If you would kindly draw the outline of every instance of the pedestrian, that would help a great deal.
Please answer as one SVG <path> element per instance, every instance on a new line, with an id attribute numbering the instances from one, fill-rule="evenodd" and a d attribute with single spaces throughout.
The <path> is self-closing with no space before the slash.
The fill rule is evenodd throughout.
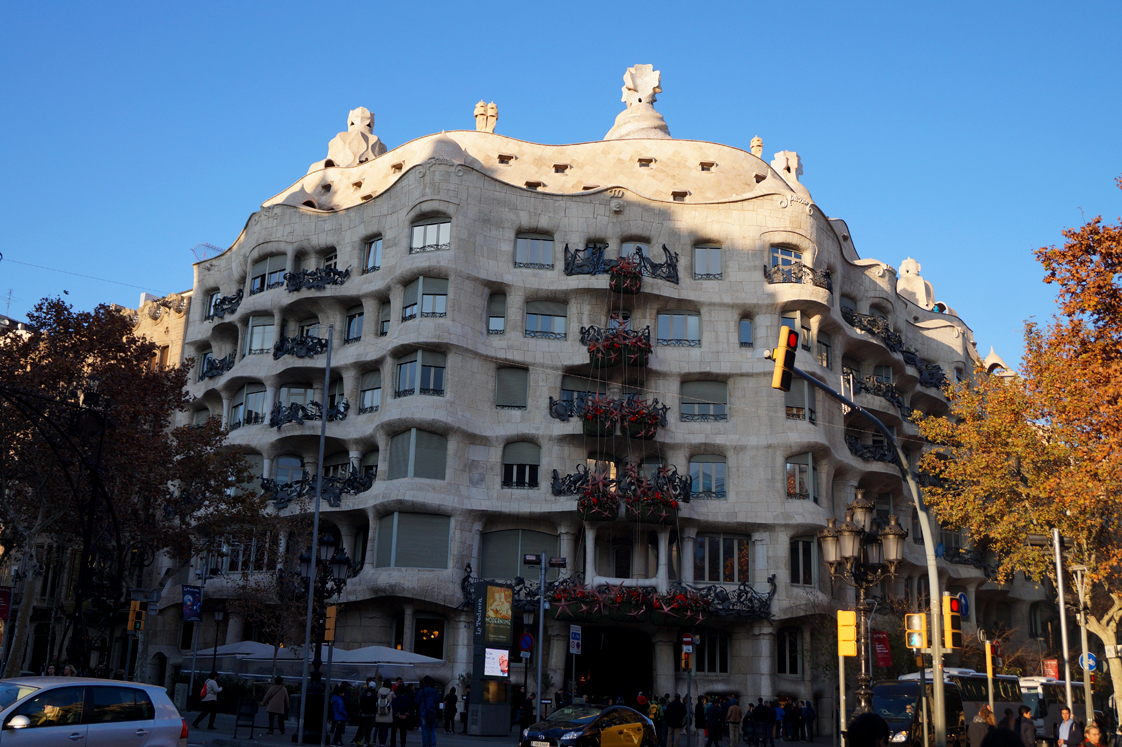
<path id="1" fill-rule="evenodd" d="M 663 747 L 679 747 L 679 742 L 681 734 L 686 722 L 687 710 L 681 698 L 680 694 L 675 694 L 674 698 L 671 702 L 667 704 L 664 715 L 664 722 L 668 729 L 668 743 Z"/>
<path id="2" fill-rule="evenodd" d="M 1031 709 L 1027 706 L 1022 705 L 1020 708 L 1020 715 L 1015 724 L 1013 732 L 1019 736 L 1024 747 L 1035 747 L 1036 737 L 1035 725 L 1031 713 Z"/>
<path id="3" fill-rule="evenodd" d="M 377 714 L 378 687 L 376 679 L 372 676 L 367 676 L 365 685 L 359 694 L 359 724 L 354 738 L 351 743 L 355 745 L 370 745 Z"/>
<path id="4" fill-rule="evenodd" d="M 970 747 L 981 747 L 981 743 L 991 730 L 995 729 L 995 722 L 993 714 L 988 705 L 982 705 L 968 728 L 967 735 L 969 741 Z"/>
<path id="5" fill-rule="evenodd" d="M 530 725 L 534 722 L 535 718 L 534 704 L 536 699 L 536 693 L 532 693 L 525 698 L 522 704 L 522 708 L 519 721 L 519 741 L 521 740 L 521 736 Z"/>
<path id="6" fill-rule="evenodd" d="M 752 745 L 755 747 L 763 747 L 766 743 L 769 736 L 769 725 L 770 709 L 764 702 L 763 697 L 758 697 L 757 704 L 753 709 L 751 714 L 752 734 Z"/>
<path id="7" fill-rule="evenodd" d="M 389 678 L 385 678 L 376 694 L 376 714 L 374 722 L 377 742 L 380 747 L 385 747 L 393 722 L 393 717 L 391 705 L 394 695 L 392 682 Z"/>
<path id="8" fill-rule="evenodd" d="M 1070 708 L 1066 706 L 1061 708 L 1061 722 L 1058 728 L 1057 737 L 1057 747 L 1078 747 L 1084 740 L 1083 728 L 1081 724 L 1073 719 Z"/>
<path id="9" fill-rule="evenodd" d="M 455 733 L 455 718 L 457 711 L 458 701 L 457 692 L 455 687 L 451 687 L 444 700 L 444 707 L 443 711 L 444 719 L 444 734 Z"/>
<path id="10" fill-rule="evenodd" d="M 399 685 L 391 702 L 391 711 L 392 717 L 390 747 L 397 747 L 397 735 L 400 734 L 400 741 L 401 747 L 405 747 L 406 741 L 406 735 L 410 725 L 410 720 L 413 709 L 413 699 L 407 688 L 400 684 L 399 677 Z"/>
<path id="11" fill-rule="evenodd" d="M 273 684 L 266 692 L 263 698 L 262 703 L 266 710 L 268 718 L 268 734 L 274 734 L 274 722 L 278 723 L 280 733 L 285 735 L 285 718 L 290 706 L 290 697 L 287 689 L 283 684 L 282 676 L 276 676 Z"/>
<path id="12" fill-rule="evenodd" d="M 665 710 L 668 703 L 668 695 L 658 697 L 658 719 L 655 724 L 657 733 L 659 740 L 660 747 L 666 747 L 667 743 L 667 736 L 668 728 L 665 721 Z"/>
<path id="13" fill-rule="evenodd" d="M 223 690 L 217 682 L 217 672 L 212 670 L 200 691 L 200 713 L 193 723 L 193 728 L 198 728 L 204 716 L 209 715 L 208 730 L 214 730 L 218 706 L 218 695 Z"/>
<path id="14" fill-rule="evenodd" d="M 1016 718 L 1012 708 L 1006 708 L 1004 711 L 1004 717 L 998 725 L 998 728 L 1007 729 L 1005 730 L 1013 731 L 1015 726 Z"/>
<path id="15" fill-rule="evenodd" d="M 511 718 L 510 723 L 512 727 L 520 721 L 522 707 L 526 697 L 526 690 L 525 686 L 519 686 L 514 692 L 511 697 Z"/>
<path id="16" fill-rule="evenodd" d="M 713 745 L 720 747 L 720 737 L 723 730 L 722 708 L 715 698 L 705 709 L 705 722 L 708 736 L 705 747 L 709 747 Z"/>
<path id="17" fill-rule="evenodd" d="M 784 721 L 785 735 L 786 741 L 795 741 L 799 739 L 799 728 L 801 720 L 801 706 L 799 701 L 789 701 L 785 709 Z"/>
<path id="18" fill-rule="evenodd" d="M 332 744 L 336 747 L 342 747 L 348 716 L 344 696 L 346 692 L 346 683 L 341 683 L 333 689 L 330 701 L 330 719 L 332 723 Z"/>
<path id="19" fill-rule="evenodd" d="M 699 742 L 702 737 L 705 736 L 706 726 L 706 711 L 707 697 L 700 694 L 694 708 L 694 726 L 698 733 Z"/>
<path id="20" fill-rule="evenodd" d="M 461 714 L 462 730 L 461 734 L 467 735 L 468 708 L 470 703 L 470 685 L 467 685 L 463 696 L 464 708 Z"/>
<path id="21" fill-rule="evenodd" d="M 1100 727 L 1094 723 L 1093 723 L 1085 729 L 1085 739 L 1083 743 L 1083 747 L 1102 747 L 1101 734 Z"/>
<path id="22" fill-rule="evenodd" d="M 725 716 L 729 735 L 729 743 L 730 747 L 737 747 L 740 743 L 741 727 L 741 723 L 743 719 L 743 714 L 736 698 L 732 697 L 730 700 L 731 704 L 728 709 Z"/>
<path id="23" fill-rule="evenodd" d="M 774 729 L 775 737 L 782 741 L 784 737 L 783 730 L 786 716 L 785 709 L 779 701 L 774 701 L 774 706 L 773 710 L 774 716 Z"/>
<path id="24" fill-rule="evenodd" d="M 807 700 L 804 710 L 804 726 L 806 737 L 806 741 L 813 742 L 817 724 L 817 714 L 810 700 Z"/>
<path id="25" fill-rule="evenodd" d="M 849 725 L 846 732 L 847 738 L 847 747 L 888 747 L 889 729 L 887 722 L 880 716 L 871 712 L 866 712 L 856 717 Z"/>
<path id="26" fill-rule="evenodd" d="M 440 711 L 441 697 L 430 676 L 425 676 L 416 699 L 423 747 L 436 747 L 436 723 L 440 717 Z"/>

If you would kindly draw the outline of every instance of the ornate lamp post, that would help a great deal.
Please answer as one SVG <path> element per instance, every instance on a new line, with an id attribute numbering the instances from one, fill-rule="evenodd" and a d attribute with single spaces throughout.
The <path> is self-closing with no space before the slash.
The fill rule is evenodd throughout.
<path id="1" fill-rule="evenodd" d="M 895 575 L 897 565 L 902 559 L 907 531 L 899 525 L 898 515 L 890 516 L 888 527 L 876 527 L 875 503 L 865 498 L 863 490 L 857 490 L 857 497 L 847 508 L 845 519 L 840 525 L 833 519 L 828 520 L 827 527 L 818 533 L 821 553 L 832 578 L 839 579 L 858 590 L 857 609 L 860 648 L 858 654 L 860 669 L 856 694 L 858 699 L 855 715 L 871 711 L 872 703 L 871 676 L 869 661 L 870 641 L 868 626 L 869 606 L 866 600 L 866 590 L 878 584 L 886 577 Z"/>
<path id="2" fill-rule="evenodd" d="M 216 626 L 214 648 L 214 652 L 212 658 L 212 671 L 216 671 L 216 667 L 218 640 L 221 624 L 225 617 L 226 613 L 226 607 L 225 602 L 219 602 L 215 607 L 213 613 Z"/>
<path id="3" fill-rule="evenodd" d="M 313 649 L 312 671 L 309 676 L 303 726 L 304 742 L 318 744 L 323 721 L 324 687 L 321 669 L 322 665 L 323 621 L 326 612 L 327 600 L 341 594 L 345 588 L 351 568 L 351 562 L 344 549 L 333 534 L 324 534 L 317 542 L 314 579 L 314 585 L 309 591 L 312 597 L 313 620 L 311 642 Z M 306 551 L 300 555 L 300 573 L 306 584 L 313 578 L 313 559 L 310 551 Z"/>

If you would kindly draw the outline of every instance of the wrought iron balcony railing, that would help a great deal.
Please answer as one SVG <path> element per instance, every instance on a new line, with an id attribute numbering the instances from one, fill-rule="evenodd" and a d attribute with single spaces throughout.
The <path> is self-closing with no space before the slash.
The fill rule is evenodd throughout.
<path id="1" fill-rule="evenodd" d="M 505 489 L 535 489 L 539 488 L 540 484 L 538 481 L 529 482 L 523 481 L 505 481 L 501 481 L 501 487 Z"/>
<path id="2" fill-rule="evenodd" d="M 620 260 L 606 258 L 605 253 L 608 247 L 606 244 L 589 245 L 584 249 L 572 251 L 566 243 L 565 250 L 564 273 L 569 276 L 582 274 L 593 275 L 607 274 Z M 638 248 L 630 255 L 639 265 L 643 276 L 667 281 L 675 284 L 679 284 L 678 254 L 670 252 L 663 244 L 665 259 L 664 263 L 656 263 Z"/>
<path id="3" fill-rule="evenodd" d="M 312 401 L 305 405 L 297 403 L 286 405 L 280 402 L 275 403 L 271 414 L 269 423 L 271 427 L 279 428 L 288 423 L 302 424 L 307 421 L 317 421 L 325 417 L 321 403 Z M 337 407 L 330 408 L 325 412 L 328 422 L 340 421 L 345 419 L 350 408 L 349 401 L 344 398 Z"/>
<path id="4" fill-rule="evenodd" d="M 833 292 L 831 272 L 827 269 L 819 270 L 799 262 L 795 262 L 789 265 L 764 266 L 765 279 L 771 284 L 787 283 L 810 284 Z"/>
<path id="5" fill-rule="evenodd" d="M 872 376 L 867 376 L 862 378 L 855 378 L 852 382 L 854 393 L 865 392 L 882 398 L 894 405 L 903 413 L 905 409 L 904 397 L 894 385 Z"/>
<path id="6" fill-rule="evenodd" d="M 793 406 L 786 406 L 786 418 L 792 420 L 803 420 L 807 421 L 813 425 L 816 425 L 816 410 L 813 408 L 808 408 Z"/>
<path id="7" fill-rule="evenodd" d="M 328 339 L 306 335 L 294 337 L 283 337 L 275 343 L 272 352 L 274 359 L 278 360 L 286 355 L 292 355 L 298 358 L 310 358 L 327 351 Z"/>
<path id="8" fill-rule="evenodd" d="M 199 381 L 203 381 L 209 378 L 215 378 L 227 372 L 232 369 L 236 361 L 236 353 L 232 352 L 223 358 L 219 359 L 211 357 L 205 359 L 199 375 Z"/>
<path id="9" fill-rule="evenodd" d="M 420 315 L 423 318 L 447 318 L 447 312 L 428 312 L 422 311 Z"/>
<path id="10" fill-rule="evenodd" d="M 927 362 L 918 357 L 915 353 L 909 350 L 905 350 L 902 355 L 906 364 L 913 366 L 919 372 L 921 385 L 932 388 L 942 388 L 947 382 L 944 370 L 937 364 Z"/>
<path id="11" fill-rule="evenodd" d="M 900 462 L 895 450 L 889 444 L 863 444 L 857 437 L 850 435 L 845 435 L 845 441 L 851 453 L 861 459 L 867 461 L 878 461 L 893 464 L 899 466 Z"/>
<path id="12" fill-rule="evenodd" d="M 514 261 L 514 267 L 519 268 L 532 269 L 553 270 L 555 266 L 551 263 L 548 264 L 544 263 L 531 263 Z"/>
<path id="13" fill-rule="evenodd" d="M 657 338 L 657 344 L 661 346 L 680 347 L 699 347 L 701 343 L 700 339 L 674 338 Z"/>
<path id="14" fill-rule="evenodd" d="M 879 338 L 891 352 L 902 352 L 905 350 L 902 336 L 891 328 L 888 320 L 880 316 L 860 314 L 850 309 L 842 308 L 843 319 L 854 328 Z"/>
<path id="15" fill-rule="evenodd" d="M 713 412 L 709 413 L 695 412 L 688 412 L 684 410 L 680 414 L 680 422 L 726 422 L 728 418 L 727 412 Z"/>
<path id="16" fill-rule="evenodd" d="M 691 492 L 691 500 L 725 500 L 727 497 L 727 491 L 723 490 L 714 490 L 710 491 L 705 491 Z"/>
<path id="17" fill-rule="evenodd" d="M 439 251 L 449 251 L 451 247 L 450 242 L 448 243 L 427 244 L 419 246 L 410 246 L 409 254 L 415 254 Z"/>
<path id="18" fill-rule="evenodd" d="M 330 507 L 340 507 L 342 495 L 356 495 L 370 489 L 375 481 L 377 470 L 361 471 L 352 465 L 347 475 L 325 476 L 322 481 L 321 497 Z M 293 502 L 309 498 L 315 495 L 318 476 L 304 470 L 299 481 L 283 483 L 267 478 L 262 478 L 261 483 L 262 490 L 279 510 L 286 508 Z"/>
<path id="19" fill-rule="evenodd" d="M 719 281 L 724 279 L 723 273 L 694 273 L 693 278 L 696 281 Z"/>
<path id="20" fill-rule="evenodd" d="M 228 430 L 232 431 L 244 426 L 264 424 L 265 420 L 265 413 L 251 411 L 245 413 L 242 419 L 233 422 L 228 426 Z"/>
<path id="21" fill-rule="evenodd" d="M 221 319 L 236 312 L 244 296 L 244 290 L 240 288 L 237 292 L 231 295 L 218 298 L 213 302 L 210 311 L 206 317 L 206 321 L 212 321 L 217 318 Z"/>
<path id="22" fill-rule="evenodd" d="M 329 285 L 343 285 L 351 274 L 350 268 L 341 271 L 335 268 L 329 267 L 291 272 L 286 272 L 284 278 L 288 292 L 295 292 L 302 289 L 317 290 L 323 290 Z"/>

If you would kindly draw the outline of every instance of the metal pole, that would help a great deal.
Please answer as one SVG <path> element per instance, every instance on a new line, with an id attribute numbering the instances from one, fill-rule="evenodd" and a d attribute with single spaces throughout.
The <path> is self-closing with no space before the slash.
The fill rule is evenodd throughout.
<path id="1" fill-rule="evenodd" d="M 925 556 L 932 601 L 941 598 L 937 561 L 935 555 L 935 541 L 930 516 L 923 501 L 922 494 L 912 475 L 903 451 L 893 435 L 879 420 L 865 409 L 798 368 L 793 368 L 794 374 L 807 381 L 831 397 L 866 417 L 895 449 L 900 463 L 900 468 L 912 494 L 924 542 Z M 939 614 L 932 608 L 930 625 L 933 678 L 933 716 L 936 747 L 946 747 L 946 713 L 944 705 L 943 651 L 942 624 Z"/>
<path id="2" fill-rule="evenodd" d="M 1094 723 L 1094 708 L 1090 678 L 1092 674 L 1085 664 L 1088 657 L 1088 638 L 1086 624 L 1085 579 L 1086 566 L 1075 566 L 1071 569 L 1076 575 L 1077 589 L 1079 596 L 1080 607 L 1079 614 L 1079 622 L 1081 630 L 1081 642 L 1083 658 L 1082 666 L 1087 724 Z"/>
<path id="3" fill-rule="evenodd" d="M 321 724 L 321 738 L 320 745 L 328 744 L 327 738 L 328 738 L 326 726 L 328 719 L 331 697 L 331 671 L 333 658 L 334 640 L 328 644 L 328 652 L 327 667 L 325 677 L 325 692 L 323 713 L 325 718 Z"/>
<path id="4" fill-rule="evenodd" d="M 190 702 L 191 694 L 193 691 L 197 663 L 199 632 L 201 625 L 201 620 L 194 621 L 193 641 L 192 664 L 191 674 L 189 680 L 188 699 L 188 703 Z M 201 593 L 200 595 L 200 607 L 201 605 Z"/>
<path id="5" fill-rule="evenodd" d="M 839 670 L 839 708 L 838 741 L 839 747 L 844 744 L 844 736 L 846 729 L 846 698 L 845 657 L 839 654 L 838 658 Z"/>
<path id="6" fill-rule="evenodd" d="M 994 710 L 993 671 L 992 642 L 985 640 L 985 649 L 987 673 L 988 696 L 989 706 L 992 713 Z"/>
<path id="7" fill-rule="evenodd" d="M 216 629 L 214 646 L 214 650 L 212 658 L 212 671 L 216 671 L 216 662 L 218 643 L 218 638 L 220 630 L 220 620 L 216 619 Z"/>
<path id="8" fill-rule="evenodd" d="M 858 715 L 872 711 L 872 697 L 870 668 L 871 660 L 868 619 L 868 607 L 865 597 L 865 586 L 857 586 L 858 598 L 856 609 L 858 616 L 858 632 L 860 640 L 860 647 L 859 656 L 860 666 L 857 679 L 858 687 L 856 692 L 857 704 L 854 715 Z"/>
<path id="9" fill-rule="evenodd" d="M 874 655 L 875 649 L 871 642 L 871 619 L 878 605 L 878 600 L 874 600 L 872 603 L 872 608 L 869 612 L 868 618 L 868 622 L 870 637 L 870 642 L 868 654 L 869 658 L 869 669 L 871 678 L 875 678 L 875 664 Z"/>
<path id="10" fill-rule="evenodd" d="M 1068 636 L 1064 587 L 1062 572 L 1061 541 L 1058 528 L 1053 528 L 1053 539 L 1057 578 L 1057 586 L 1062 638 L 1065 681 L 1065 689 L 1066 703 L 1069 709 L 1073 707 L 1073 700 Z"/>
<path id="11" fill-rule="evenodd" d="M 308 650 L 311 644 L 311 637 L 315 583 L 318 567 L 318 532 L 322 491 L 323 462 L 326 436 L 326 407 L 321 407 L 321 423 L 319 445 L 319 462 L 317 466 L 317 479 L 314 506 L 313 531 L 311 554 L 311 569 L 308 584 L 308 596 L 306 608 L 306 619 L 302 674 L 300 715 L 296 736 L 302 741 L 307 701 L 308 671 Z M 330 375 L 333 334 L 333 325 L 329 325 L 326 356 L 324 396 L 326 405 L 326 395 L 330 388 Z"/>
<path id="12" fill-rule="evenodd" d="M 920 698 L 922 706 L 922 721 L 923 741 L 924 747 L 928 747 L 929 743 L 929 737 L 928 726 L 929 722 L 928 715 L 928 702 L 926 690 L 925 674 L 926 662 L 922 662 L 922 653 L 921 655 L 920 678 Z"/>
<path id="13" fill-rule="evenodd" d="M 542 695 L 542 664 L 544 644 L 544 621 L 546 606 L 546 591 L 547 553 L 543 548 L 541 557 L 539 597 L 538 634 L 537 653 L 537 666 L 535 707 L 536 721 L 541 721 L 542 717 L 541 705 Z"/>
<path id="14" fill-rule="evenodd" d="M 686 747 L 692 747 L 692 733 L 696 726 L 693 722 L 693 715 L 694 707 L 691 700 L 692 686 L 693 658 L 693 653 L 690 656 L 690 667 L 687 671 L 687 682 L 686 705 L 687 709 L 686 728 Z"/>

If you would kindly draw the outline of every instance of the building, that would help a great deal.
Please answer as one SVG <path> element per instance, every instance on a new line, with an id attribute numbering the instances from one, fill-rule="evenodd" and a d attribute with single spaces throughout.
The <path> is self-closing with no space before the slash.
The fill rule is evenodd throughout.
<path id="1" fill-rule="evenodd" d="M 625 75 L 624 109 L 603 141 L 552 147 L 496 135 L 497 107 L 478 106 L 476 130 L 440 132 L 388 150 L 373 133 L 373 116 L 360 107 L 307 175 L 263 204 L 228 251 L 197 264 L 183 354 L 198 360 L 193 418 L 222 417 L 277 496 L 290 495 L 318 474 L 367 479 L 324 510 L 323 520 L 354 562 L 337 628 L 339 646 L 389 645 L 442 659 L 429 673 L 446 682 L 463 678 L 472 667 L 467 580 L 536 578 L 521 556 L 532 551 L 566 558 L 542 647 L 551 693 L 571 677 L 567 620 L 584 623 L 584 650 L 574 667 L 584 690 L 612 696 L 625 688 L 685 693 L 677 652 L 683 624 L 699 635 L 694 690 L 815 699 L 820 714 L 832 713 L 834 648 L 820 633 L 837 605 L 814 535 L 861 490 L 911 530 L 912 516 L 892 454 L 867 426 L 799 381 L 786 397 L 769 388 L 773 364 L 762 356 L 785 323 L 800 333 L 799 365 L 828 384 L 847 391 L 896 430 L 914 460 L 923 448 L 911 413 L 945 414 L 942 382 L 970 376 L 980 359 L 969 326 L 935 296 L 913 259 L 895 268 L 859 256 L 845 221 L 828 218 L 802 183 L 798 154 L 783 150 L 767 163 L 759 137 L 745 150 L 721 144 L 673 139 L 654 105 L 660 79 L 651 66 L 635 66 Z M 1034 591 L 1025 584 L 998 588 L 986 581 L 985 559 L 948 532 L 942 574 L 966 593 L 983 620 L 1004 614 L 1012 625 L 1027 620 Z M 207 578 L 207 600 L 229 593 L 228 576 L 266 569 L 269 556 L 253 548 L 235 548 L 196 573 Z M 928 595 L 922 549 L 910 539 L 904 569 L 883 593 L 914 600 Z M 151 652 L 181 664 L 192 636 L 161 612 Z M 251 620 L 203 624 L 199 647 L 253 637 Z M 604 589 L 602 610 L 571 602 L 581 586 Z M 319 426 L 325 410 L 329 419 L 324 464 L 317 464 Z M 328 329 L 333 337 L 330 384 L 323 389 Z M 607 515 L 591 499 L 626 501 Z M 516 589 L 516 599 L 536 599 L 533 583 Z M 621 430 L 604 413 L 625 413 Z M 162 604 L 174 614 L 176 586 Z"/>

